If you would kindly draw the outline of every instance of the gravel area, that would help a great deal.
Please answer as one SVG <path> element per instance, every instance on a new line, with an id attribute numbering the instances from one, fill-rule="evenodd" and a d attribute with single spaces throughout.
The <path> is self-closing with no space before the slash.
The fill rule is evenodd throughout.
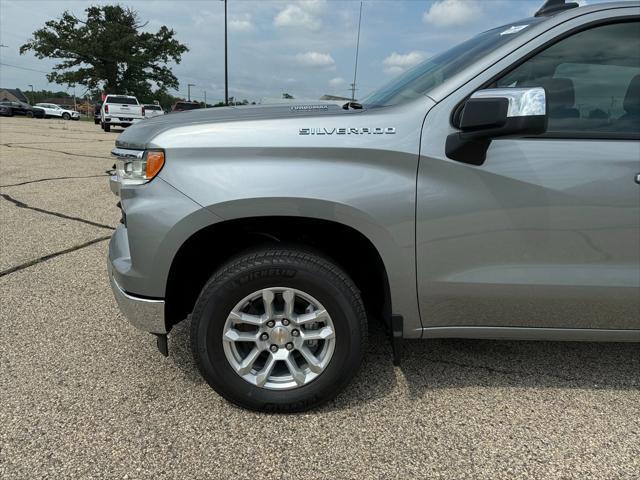
<path id="1" fill-rule="evenodd" d="M 274 415 L 251 413 L 230 405 L 209 388 L 196 371 L 188 346 L 189 324 L 187 319 L 172 330 L 168 359 L 157 353 L 154 337 L 133 329 L 119 313 L 106 277 L 107 236 L 119 217 L 106 177 L 36 180 L 101 175 L 113 162 L 107 157 L 117 133 L 106 134 L 92 123 L 0 118 L 0 193 L 34 208 L 22 208 L 0 196 L 0 270 L 18 266 L 18 270 L 0 277 L 0 478 L 197 478 L 280 479 L 319 478 L 342 479 L 440 478 L 455 479 L 567 478 L 640 479 L 640 346 L 629 344 L 563 343 L 449 340 L 406 342 L 402 368 L 392 367 L 389 342 L 375 322 L 363 368 L 352 385 L 331 404 L 303 415 Z M 16 147 L 32 142 L 43 151 Z M 95 156 L 78 156 L 82 152 L 96 152 Z M 97 243 L 78 248 L 92 239 Z"/>

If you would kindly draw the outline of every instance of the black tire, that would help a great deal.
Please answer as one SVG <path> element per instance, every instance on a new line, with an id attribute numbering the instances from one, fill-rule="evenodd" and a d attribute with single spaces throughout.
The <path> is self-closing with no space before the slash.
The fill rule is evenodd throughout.
<path id="1" fill-rule="evenodd" d="M 110 132 L 110 124 L 106 123 L 103 123 L 103 130 L 106 132 Z"/>
<path id="2" fill-rule="evenodd" d="M 71 117 L 69 113 L 64 112 L 62 115 L 62 119 L 65 120 L 70 120 Z"/>
<path id="3" fill-rule="evenodd" d="M 364 306 L 357 288 L 345 272 L 327 258 L 296 248 L 273 248 L 246 253 L 223 265 L 210 279 L 201 291 L 192 315 L 191 340 L 192 352 L 201 374 L 213 389 L 226 399 L 242 407 L 253 410 L 289 413 L 311 409 L 332 399 L 346 387 L 356 373 L 361 362 L 367 334 L 367 321 Z M 272 390 L 259 387 L 244 380 L 229 364 L 223 349 L 223 330 L 227 317 L 237 303 L 251 293 L 273 286 L 288 287 L 305 292 L 319 300 L 330 314 L 335 330 L 335 347 L 332 358 L 322 373 L 308 384 L 288 390 Z"/>
<path id="4" fill-rule="evenodd" d="M 94 123 L 95 125 L 99 125 L 101 123 L 99 118 L 94 118 Z"/>
<path id="5" fill-rule="evenodd" d="M 27 116 L 25 117 L 32 118 L 34 117 L 34 113 L 30 111 L 28 111 L 25 115 Z"/>

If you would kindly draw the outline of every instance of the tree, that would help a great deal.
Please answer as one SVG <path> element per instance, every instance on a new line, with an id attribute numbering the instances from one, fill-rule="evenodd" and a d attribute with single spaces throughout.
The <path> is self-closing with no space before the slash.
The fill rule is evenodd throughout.
<path id="1" fill-rule="evenodd" d="M 153 86 L 157 86 L 157 92 L 166 92 L 167 88 L 178 89 L 179 82 L 167 65 L 171 61 L 180 63 L 182 54 L 189 49 L 174 38 L 175 32 L 163 25 L 155 34 L 143 30 L 147 23 L 142 23 L 134 10 L 117 5 L 90 6 L 85 10 L 87 19 L 82 20 L 66 10 L 58 20 L 47 21 L 44 27 L 33 32 L 31 40 L 20 47 L 21 55 L 32 50 L 38 59 L 53 58 L 61 60 L 46 77 L 51 82 L 70 85 L 75 84 L 82 85 L 94 93 L 101 90 L 111 93 L 133 94 L 145 99 L 153 97 Z"/>

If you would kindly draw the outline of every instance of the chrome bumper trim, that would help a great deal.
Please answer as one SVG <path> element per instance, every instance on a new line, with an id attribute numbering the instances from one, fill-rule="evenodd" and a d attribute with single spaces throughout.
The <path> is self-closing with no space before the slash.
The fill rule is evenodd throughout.
<path id="1" fill-rule="evenodd" d="M 152 333 L 163 334 L 167 333 L 165 325 L 164 312 L 165 300 L 154 300 L 135 297 L 123 291 L 116 281 L 113 274 L 113 268 L 110 261 L 108 266 L 110 282 L 116 301 L 122 313 L 132 325 L 141 330 Z"/>

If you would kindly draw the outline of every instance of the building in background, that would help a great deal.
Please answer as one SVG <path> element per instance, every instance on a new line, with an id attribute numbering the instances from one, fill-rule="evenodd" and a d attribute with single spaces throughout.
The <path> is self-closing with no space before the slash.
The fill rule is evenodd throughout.
<path id="1" fill-rule="evenodd" d="M 20 89 L 9 89 L 0 87 L 0 101 L 12 101 L 16 102 L 17 101 L 26 103 L 30 103 L 28 99 Z"/>

